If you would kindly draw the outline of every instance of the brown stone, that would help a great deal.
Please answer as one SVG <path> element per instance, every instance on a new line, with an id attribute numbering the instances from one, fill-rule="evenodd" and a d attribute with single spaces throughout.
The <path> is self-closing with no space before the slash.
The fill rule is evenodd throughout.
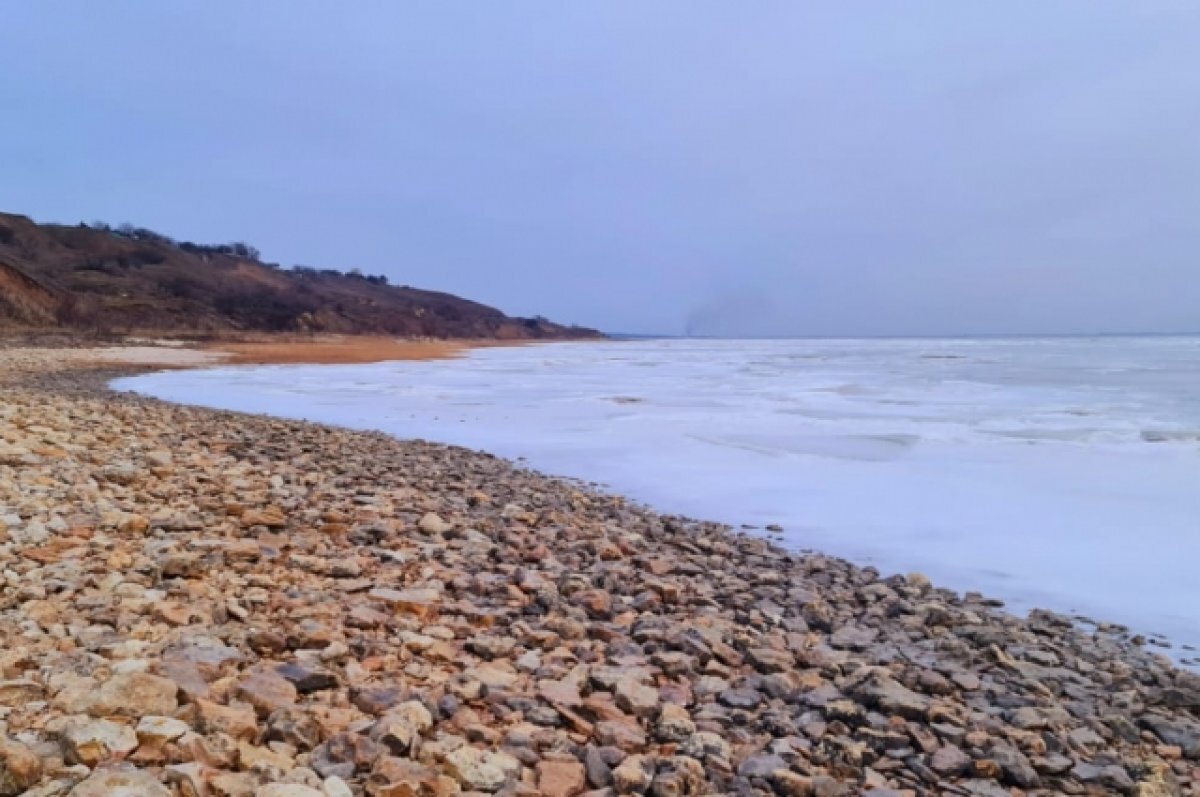
<path id="1" fill-rule="evenodd" d="M 539 761 L 536 768 L 538 791 L 546 797 L 573 797 L 583 791 L 586 785 L 586 771 L 583 763 L 551 760 Z"/>
<path id="2" fill-rule="evenodd" d="M 171 715 L 178 706 L 176 695 L 178 688 L 175 682 L 169 679 L 142 672 L 117 673 L 101 685 L 92 704 L 90 713 L 96 716 L 117 715 L 137 718 L 146 715 Z"/>
<path id="3" fill-rule="evenodd" d="M 299 696 L 296 687 L 289 681 L 275 671 L 262 669 L 253 672 L 242 679 L 235 690 L 235 696 L 240 700 L 251 705 L 260 718 L 265 718 L 277 709 L 294 704 Z"/>
<path id="4" fill-rule="evenodd" d="M 42 775 L 42 765 L 40 759 L 24 744 L 5 738 L 0 738 L 0 796 L 9 797 L 21 794 L 38 782 Z"/>
<path id="5" fill-rule="evenodd" d="M 196 700 L 200 729 L 206 733 L 223 733 L 235 739 L 253 740 L 258 734 L 258 727 L 254 708 L 246 703 L 236 703 L 226 706 L 204 699 Z"/>

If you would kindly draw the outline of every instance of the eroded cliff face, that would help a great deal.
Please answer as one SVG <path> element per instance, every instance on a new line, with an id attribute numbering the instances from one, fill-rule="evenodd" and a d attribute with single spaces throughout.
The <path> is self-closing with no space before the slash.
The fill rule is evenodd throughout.
<path id="1" fill-rule="evenodd" d="M 181 242 L 143 229 L 38 224 L 23 216 L 0 214 L 0 325 L 92 329 L 122 332 L 143 330 L 190 332 L 287 331 L 398 335 L 419 337 L 528 339 L 601 337 L 594 330 L 565 326 L 544 319 L 512 318 L 495 308 L 448 294 L 386 284 L 386 279 L 330 269 L 286 269 L 259 261 L 255 249 L 244 244 L 204 246 Z"/>
<path id="2" fill-rule="evenodd" d="M 55 324 L 57 309 L 60 303 L 59 297 L 51 290 L 19 269 L 0 260 L 0 323 L 6 322 L 27 325 Z"/>

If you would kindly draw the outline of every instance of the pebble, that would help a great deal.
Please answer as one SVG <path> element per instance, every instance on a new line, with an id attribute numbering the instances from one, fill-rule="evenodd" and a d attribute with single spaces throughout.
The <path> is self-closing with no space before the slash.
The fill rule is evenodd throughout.
<path id="1" fill-rule="evenodd" d="M 578 484 L 545 478 L 485 454 L 310 424 L 176 406 L 104 391 L 108 371 L 94 367 L 83 349 L 15 349 L 0 358 L 0 574 L 7 589 L 0 610 L 0 795 L 302 797 L 488 794 L 523 796 L 736 794 L 744 797 L 940 793 L 986 797 L 1015 793 L 1200 795 L 1200 678 L 1141 648 L 1128 630 L 1035 611 L 1020 619 L 985 597 L 939 590 L 922 575 L 891 576 L 816 553 L 795 554 L 716 524 L 663 516 Z"/>

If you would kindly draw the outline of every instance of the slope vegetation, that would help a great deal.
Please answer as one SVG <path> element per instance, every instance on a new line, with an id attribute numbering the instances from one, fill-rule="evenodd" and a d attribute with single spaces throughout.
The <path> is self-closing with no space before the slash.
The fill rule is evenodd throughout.
<path id="1" fill-rule="evenodd" d="M 112 332 L 145 331 L 218 334 L 245 331 L 316 332 L 446 338 L 486 338 L 513 339 L 598 337 L 596 331 L 560 325 L 541 319 L 513 318 L 494 308 L 445 293 L 388 285 L 386 279 L 328 269 L 284 268 L 260 262 L 257 251 L 245 244 L 205 246 L 174 240 L 148 230 L 129 227 L 41 225 L 23 216 L 0 213 L 0 327 L 54 327 Z"/>

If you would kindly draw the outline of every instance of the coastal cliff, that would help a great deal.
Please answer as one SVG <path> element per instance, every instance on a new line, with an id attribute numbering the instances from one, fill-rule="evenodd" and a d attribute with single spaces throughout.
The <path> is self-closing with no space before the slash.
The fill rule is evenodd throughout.
<path id="1" fill-rule="evenodd" d="M 256 248 L 244 243 L 202 245 L 178 241 L 154 231 L 130 226 L 39 224 L 23 216 L 0 213 L 0 329 L 58 329 L 105 333 L 143 332 L 214 335 L 248 332 L 321 333 L 439 338 L 512 340 L 598 338 L 603 336 L 594 330 L 554 323 L 544 318 L 512 318 L 495 308 L 445 293 L 389 284 L 385 277 L 331 269 L 285 268 L 262 262 Z"/>

